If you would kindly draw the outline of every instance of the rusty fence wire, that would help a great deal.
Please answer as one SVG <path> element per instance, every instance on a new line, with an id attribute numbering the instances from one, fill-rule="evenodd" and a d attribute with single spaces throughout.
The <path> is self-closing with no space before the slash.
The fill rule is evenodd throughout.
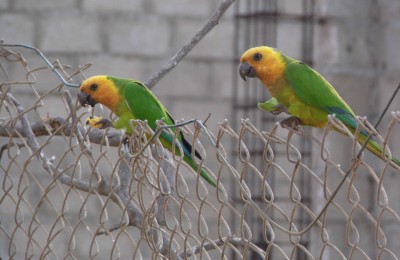
<path id="1" fill-rule="evenodd" d="M 153 258 L 196 259 L 397 259 L 400 254 L 399 180 L 400 168 L 368 155 L 355 160 L 359 146 L 349 132 L 348 140 L 353 142 L 347 167 L 343 167 L 331 157 L 327 144 L 339 136 L 332 133 L 332 127 L 346 130 L 333 116 L 323 134 L 318 138 L 300 131 L 282 131 L 278 125 L 272 129 L 256 129 L 248 119 L 242 119 L 240 129 L 233 129 L 225 119 L 213 134 L 203 122 L 194 120 L 182 122 L 177 131 L 183 132 L 202 155 L 203 159 L 197 161 L 219 182 L 216 188 L 206 183 L 183 163 L 181 158 L 166 151 L 156 137 L 161 130 L 175 135 L 159 121 L 159 130 L 155 133 L 142 121 L 133 122 L 134 133 L 127 144 L 122 144 L 123 137 L 120 131 L 91 129 L 84 124 L 90 114 L 110 114 L 101 107 L 93 111 L 80 107 L 76 101 L 77 89 L 66 88 L 48 67 L 40 65 L 35 56 L 25 59 L 20 52 L 5 48 L 0 48 L 0 231 L 0 258 L 7 259 L 145 259 Z M 392 112 L 384 133 L 373 133 L 390 154 L 391 139 L 398 137 L 399 113 Z M 305 165 L 296 144 L 300 138 L 312 139 L 314 153 L 312 165 Z M 53 65 L 67 78 L 85 79 L 84 72 L 90 65 L 73 68 L 56 61 Z M 299 174 L 309 174 L 313 194 L 311 203 L 305 203 L 300 192 Z M 264 144 L 263 162 L 256 164 L 246 145 L 249 139 Z M 329 200 L 349 167 L 350 173 L 334 199 Z M 299 227 L 297 223 L 300 213 L 307 215 L 309 228 Z M 369 122 L 359 117 L 360 127 L 370 131 Z M 248 186 L 245 178 L 251 175 L 259 181 Z M 260 224 L 257 231 L 251 229 L 248 224 L 255 221 Z M 289 200 L 276 200 L 276 195 L 286 193 Z M 285 151 L 286 156 L 275 156 L 275 150 Z M 271 175 L 275 178 L 277 185 L 269 185 Z M 302 238 L 311 234 L 311 240 L 305 244 Z M 256 243 L 261 233 L 263 244 Z M 233 197 L 240 202 L 233 205 Z"/>

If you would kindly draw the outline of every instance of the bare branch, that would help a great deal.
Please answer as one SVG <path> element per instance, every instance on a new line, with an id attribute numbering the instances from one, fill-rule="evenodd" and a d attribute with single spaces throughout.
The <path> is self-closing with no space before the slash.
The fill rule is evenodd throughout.
<path id="1" fill-rule="evenodd" d="M 127 226 L 130 224 L 126 222 L 120 222 L 120 223 L 113 225 L 106 230 L 104 231 L 100 231 L 96 232 L 95 236 L 103 235 L 107 235 L 111 232 L 119 229 L 125 226 Z"/>
<path id="2" fill-rule="evenodd" d="M 178 256 L 185 259 L 193 255 L 197 254 L 203 249 L 207 251 L 209 251 L 217 248 L 225 244 L 231 244 L 237 247 L 241 246 L 243 247 L 247 247 L 256 253 L 262 258 L 265 258 L 265 251 L 260 248 L 256 245 L 250 241 L 246 241 L 245 239 L 233 236 L 229 236 L 231 237 L 226 237 L 222 239 L 219 239 L 198 245 L 199 246 L 194 246 L 191 250 L 187 250 L 180 253 Z"/>
<path id="3" fill-rule="evenodd" d="M 213 14 L 200 30 L 183 46 L 179 50 L 159 71 L 155 73 L 144 83 L 147 87 L 151 89 L 155 84 L 178 64 L 202 39 L 206 35 L 217 25 L 220 19 L 225 12 L 229 7 L 235 0 L 223 0 Z"/>
<path id="4" fill-rule="evenodd" d="M 73 131 L 78 131 L 83 136 L 88 135 L 89 139 L 91 143 L 100 144 L 104 144 L 104 135 L 106 135 L 108 139 L 108 144 L 115 147 L 119 146 L 122 139 L 122 135 L 120 131 L 107 131 L 106 134 L 104 130 L 92 128 L 87 131 L 82 127 L 78 125 L 74 125 L 70 123 L 65 119 L 61 117 L 52 117 L 44 119 L 44 123 L 43 121 L 31 123 L 29 126 L 35 136 L 64 136 L 62 135 L 71 136 L 73 133 Z M 27 137 L 21 125 L 15 127 L 7 126 L 0 126 L 0 136 L 11 137 L 19 137 L 19 132 L 23 137 Z M 47 130 L 50 129 L 50 132 Z"/>
<path id="5" fill-rule="evenodd" d="M 17 47 L 26 48 L 32 50 L 38 54 L 45 62 L 48 67 L 58 76 L 63 83 L 65 85 L 69 87 L 78 88 L 79 86 L 80 85 L 73 84 L 68 82 L 62 75 L 58 70 L 47 58 L 39 49 L 29 45 L 23 44 L 5 44 L 1 42 L 0 43 L 0 47 Z"/>
<path id="6" fill-rule="evenodd" d="M 19 118 L 21 123 L 21 127 L 19 130 L 22 135 L 27 138 L 27 143 L 29 147 L 32 151 L 42 162 L 44 169 L 49 172 L 53 175 L 54 179 L 58 179 L 64 184 L 70 185 L 75 187 L 83 191 L 91 193 L 95 191 L 103 195 L 109 195 L 109 189 L 107 189 L 108 186 L 105 181 L 100 182 L 95 188 L 90 183 L 80 180 L 75 179 L 63 173 L 59 172 L 57 168 L 52 164 L 51 159 L 46 156 L 43 152 L 40 152 L 41 148 L 37 140 L 34 132 L 30 125 L 23 107 L 19 103 L 12 95 L 11 93 L 7 93 L 7 97 L 13 103 L 19 114 Z"/>
<path id="7" fill-rule="evenodd" d="M 0 162 L 2 157 L 2 156 L 5 150 L 9 149 L 14 146 L 17 146 L 19 148 L 25 147 L 25 143 L 19 143 L 21 142 L 16 143 L 14 142 L 10 142 L 12 143 L 3 144 L 5 145 L 1 146 L 0 151 Z"/>
<path id="8" fill-rule="evenodd" d="M 92 155 L 90 148 L 86 143 L 83 136 L 80 132 L 76 127 L 78 123 L 78 119 L 76 113 L 75 107 L 72 100 L 72 96 L 71 96 L 69 91 L 65 89 L 64 94 L 65 98 L 70 111 L 69 113 L 72 119 L 72 123 L 75 134 L 79 142 L 83 148 L 83 152 L 89 159 L 90 166 L 95 170 L 93 172 L 99 184 L 100 183 L 105 179 L 103 177 L 95 165 L 95 161 Z"/>
<path id="9" fill-rule="evenodd" d="M 20 130 L 24 135 L 27 139 L 27 143 L 30 148 L 34 151 L 36 151 L 40 149 L 40 147 L 31 128 L 26 114 L 25 113 L 24 108 L 19 103 L 11 94 L 12 93 L 6 93 L 7 96 L 11 101 L 15 107 L 20 116 L 19 116 L 21 124 L 21 128 Z"/>

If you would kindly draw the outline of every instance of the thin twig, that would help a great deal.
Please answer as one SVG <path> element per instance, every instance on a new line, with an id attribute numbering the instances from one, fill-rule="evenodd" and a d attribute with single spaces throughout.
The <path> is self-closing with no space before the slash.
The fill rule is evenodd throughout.
<path id="1" fill-rule="evenodd" d="M 202 39 L 206 35 L 217 25 L 220 19 L 225 12 L 229 7 L 235 0 L 222 0 L 215 12 L 213 14 L 200 30 L 183 46 L 177 52 L 160 70 L 152 75 L 149 79 L 145 81 L 144 85 L 150 89 L 162 78 L 178 64 Z"/>
<path id="2" fill-rule="evenodd" d="M 10 142 L 12 143 L 7 143 L 2 146 L 1 145 L 0 152 L 0 162 L 2 157 L 2 156 L 5 150 L 9 149 L 14 146 L 17 146 L 19 148 L 25 147 L 25 143 L 20 142 L 16 143 L 14 142 Z"/>
<path id="3" fill-rule="evenodd" d="M 217 248 L 217 246 L 221 246 L 225 244 L 231 244 L 236 246 L 239 247 L 239 246 L 244 247 L 248 247 L 253 251 L 259 256 L 264 259 L 266 256 L 265 251 L 258 246 L 252 243 L 252 242 L 239 237 L 234 236 L 231 236 L 220 239 L 218 239 L 196 246 L 193 247 L 189 250 L 184 251 L 179 254 L 178 257 L 185 259 L 191 256 L 199 253 L 203 249 L 207 251 L 212 250 Z"/>
<path id="4" fill-rule="evenodd" d="M 60 78 L 64 85 L 69 86 L 67 87 L 79 88 L 79 85 L 74 84 L 70 83 L 66 80 L 64 78 L 60 72 L 57 69 L 47 58 L 38 48 L 25 44 L 10 44 L 0 43 L 0 47 L 15 47 L 26 48 L 32 50 L 38 54 L 45 62 L 50 69 Z"/>
<path id="5" fill-rule="evenodd" d="M 44 122 L 41 121 L 32 123 L 29 126 L 36 137 L 41 136 L 61 136 L 65 135 L 67 136 L 71 136 L 75 130 L 81 133 L 81 135 L 85 136 L 87 135 L 91 143 L 98 144 L 104 144 L 104 135 L 107 135 L 108 145 L 116 147 L 120 145 L 122 138 L 122 133 L 119 131 L 107 131 L 105 134 L 104 130 L 93 128 L 87 131 L 82 127 L 78 125 L 74 125 L 70 123 L 65 119 L 61 117 L 51 117 L 44 119 Z M 22 126 L 17 126 L 13 128 L 10 126 L 0 126 L 0 136 L 9 137 L 18 137 L 21 133 L 23 137 L 26 137 L 25 133 L 22 128 Z"/>
<path id="6" fill-rule="evenodd" d="M 109 196 L 109 190 L 107 185 L 98 185 L 97 187 L 93 187 L 90 183 L 80 180 L 71 177 L 63 173 L 59 172 L 57 168 L 53 164 L 51 159 L 47 157 L 43 151 L 41 151 L 41 148 L 31 127 L 30 126 L 26 113 L 24 113 L 24 109 L 17 100 L 17 99 L 13 97 L 11 93 L 7 93 L 7 98 L 13 103 L 19 114 L 19 119 L 22 126 L 20 130 L 23 136 L 27 138 L 27 144 L 32 151 L 38 159 L 40 159 L 45 170 L 49 172 L 56 179 L 58 179 L 64 184 L 75 187 L 80 190 L 91 193 L 96 192 L 102 195 Z"/>
<path id="7" fill-rule="evenodd" d="M 94 234 L 96 235 L 94 236 L 107 235 L 113 231 L 117 230 L 121 228 L 129 225 L 129 223 L 125 222 L 120 222 L 120 223 L 113 225 L 105 230 L 103 231 L 98 231 Z"/>

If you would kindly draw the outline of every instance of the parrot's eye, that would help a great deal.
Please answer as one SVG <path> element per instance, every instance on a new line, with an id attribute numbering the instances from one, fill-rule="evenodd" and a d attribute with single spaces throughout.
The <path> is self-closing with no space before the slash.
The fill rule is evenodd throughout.
<path id="1" fill-rule="evenodd" d="M 93 91 L 97 90 L 98 85 L 97 84 L 93 84 L 90 86 L 90 90 Z"/>
<path id="2" fill-rule="evenodd" d="M 261 60 L 262 56 L 262 54 L 258 53 L 256 53 L 256 55 L 255 53 L 253 57 L 254 61 L 258 61 Z"/>

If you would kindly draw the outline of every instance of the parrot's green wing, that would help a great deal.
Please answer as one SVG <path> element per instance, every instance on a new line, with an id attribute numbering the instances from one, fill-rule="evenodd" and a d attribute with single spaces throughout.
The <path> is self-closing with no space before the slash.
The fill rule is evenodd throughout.
<path id="1" fill-rule="evenodd" d="M 159 120 L 163 118 L 166 125 L 174 125 L 174 120 L 161 103 L 148 88 L 139 82 L 134 81 L 130 81 L 123 87 L 123 96 L 128 107 L 136 119 L 143 120 L 147 120 L 150 127 L 154 130 L 156 129 L 156 120 Z M 192 153 L 193 149 L 191 145 L 184 137 L 182 133 L 180 133 L 177 139 L 181 142 L 181 146 L 184 154 L 184 159 L 196 172 L 199 171 L 202 177 L 213 186 L 217 185 L 216 181 L 207 174 L 207 172 L 199 167 L 192 157 Z M 173 136 L 161 131 L 160 140 L 162 139 L 172 146 L 173 140 Z M 201 156 L 195 149 L 194 152 L 195 156 L 201 160 Z"/>
<path id="2" fill-rule="evenodd" d="M 335 114 L 337 118 L 347 125 L 356 128 L 357 124 L 354 117 L 354 113 L 351 109 L 339 95 L 333 87 L 317 72 L 303 63 L 298 61 L 287 63 L 284 73 L 285 77 L 289 83 L 290 86 L 294 91 L 296 95 L 303 103 L 320 109 L 324 111 L 328 114 Z"/>
<path id="3" fill-rule="evenodd" d="M 150 127 L 154 130 L 156 129 L 156 120 L 159 120 L 163 118 L 166 124 L 171 125 L 175 123 L 165 108 L 149 89 L 139 82 L 135 81 L 130 81 L 123 87 L 123 95 L 126 103 L 128 107 L 131 111 L 135 118 L 141 120 L 147 120 Z"/>
<path id="4" fill-rule="evenodd" d="M 149 89 L 139 82 L 135 81 L 130 81 L 123 87 L 123 94 L 126 103 L 128 107 L 131 111 L 135 118 L 141 120 L 147 120 L 150 127 L 154 130 L 157 128 L 156 121 L 164 118 L 164 123 L 167 125 L 174 125 L 174 120 L 171 116 L 166 109 L 156 97 Z M 187 141 L 181 132 L 178 139 L 182 144 L 182 148 L 185 154 L 191 158 L 192 146 Z M 171 145 L 173 141 L 173 136 L 169 135 L 162 131 L 161 137 L 168 141 Z M 197 158 L 202 159 L 200 155 L 196 150 L 195 153 Z M 173 131 L 175 129 L 170 129 Z"/>
<path id="5" fill-rule="evenodd" d="M 316 107 L 330 114 L 335 114 L 337 118 L 353 131 L 356 129 L 357 125 L 354 112 L 350 108 L 331 85 L 317 72 L 306 65 L 298 61 L 287 64 L 285 71 L 285 76 L 295 93 L 301 101 L 308 105 Z M 373 136 L 367 145 L 368 149 L 379 157 L 382 157 L 382 152 L 382 148 Z M 357 138 L 360 143 L 363 144 L 369 134 L 366 130 L 361 130 L 361 132 Z M 392 160 L 395 164 L 400 165 L 400 160 L 392 156 Z M 388 155 L 383 153 L 386 157 Z"/>

